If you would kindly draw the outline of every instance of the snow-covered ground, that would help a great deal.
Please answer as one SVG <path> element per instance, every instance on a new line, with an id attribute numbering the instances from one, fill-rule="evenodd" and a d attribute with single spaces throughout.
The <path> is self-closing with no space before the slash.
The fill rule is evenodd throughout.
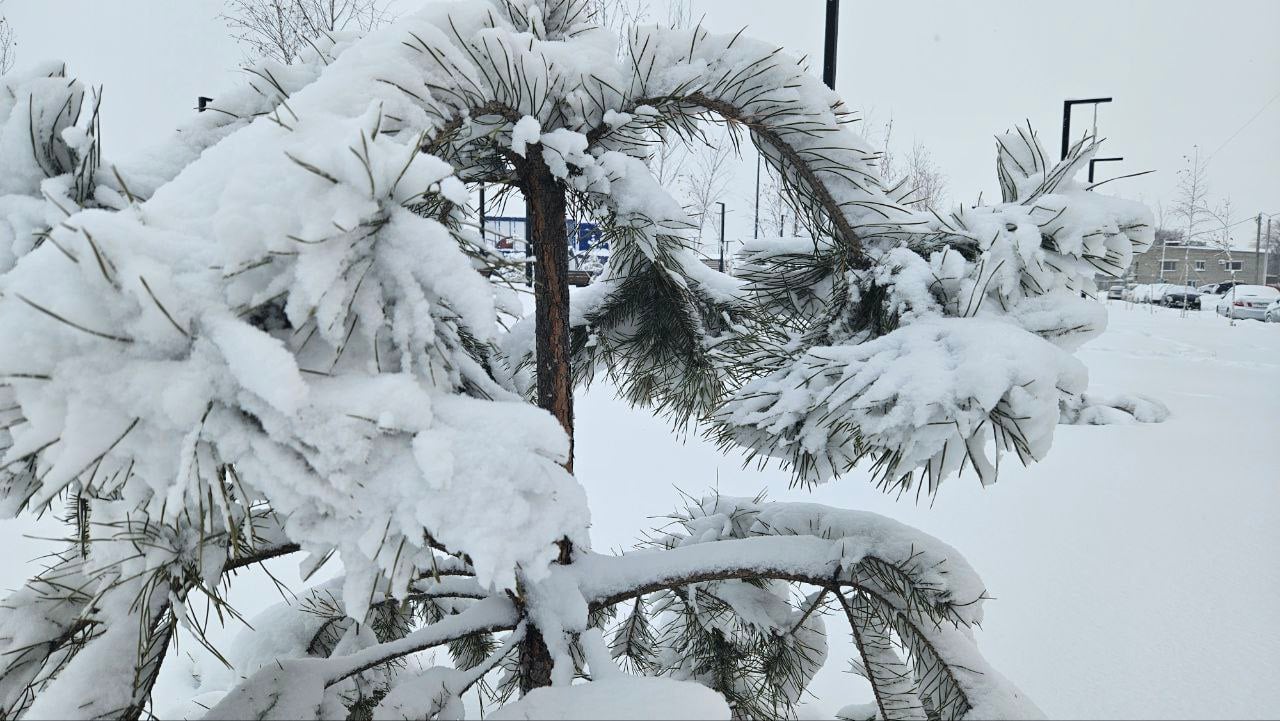
<path id="1" fill-rule="evenodd" d="M 766 489 L 775 500 L 809 498 L 819 503 L 881 512 L 935 535 L 961 550 L 986 581 L 991 595 L 979 641 L 989 661 L 1023 688 L 1051 718 L 1273 717 L 1280 705 L 1280 620 L 1274 611 L 1280 592 L 1280 325 L 1243 321 L 1232 327 L 1209 311 L 1186 318 L 1163 308 L 1132 306 L 1113 301 L 1108 332 L 1079 353 L 1090 368 L 1093 389 L 1100 393 L 1137 392 L 1166 401 L 1174 416 L 1164 424 L 1102 427 L 1061 426 L 1048 460 L 1031 467 L 1003 466 L 1001 482 L 984 491 L 971 475 L 946 482 L 936 501 L 887 498 L 856 476 L 810 491 L 788 490 L 786 473 L 748 469 L 695 437 L 673 446 L 665 423 L 624 407 L 604 388 L 593 389 L 578 405 L 577 471 L 589 491 L 597 549 L 629 546 L 639 530 L 680 502 L 676 487 L 695 494 L 715 485 L 726 494 L 750 495 Z M 832 711 L 847 703 L 871 701 L 869 688 L 857 678 L 837 670 L 825 672 L 816 685 L 817 708 Z M 834 617 L 827 624 L 832 635 L 847 633 Z M 848 643 L 832 652 L 848 656 Z"/>
<path id="2" fill-rule="evenodd" d="M 1280 709 L 1280 621 L 1274 611 L 1280 592 L 1280 325 L 1243 321 L 1233 327 L 1209 311 L 1181 319 L 1177 311 L 1112 303 L 1110 330 L 1079 354 L 1091 368 L 1093 389 L 1100 393 L 1136 392 L 1155 396 L 1168 404 L 1174 416 L 1165 424 L 1099 427 L 1061 426 L 1048 460 L 1030 468 L 1006 465 L 1000 483 L 984 491 L 971 476 L 948 481 L 935 501 L 887 498 L 855 476 L 814 490 L 788 489 L 786 473 L 748 468 L 695 437 L 673 444 L 667 424 L 618 402 L 606 386 L 595 387 L 578 402 L 577 470 L 590 495 L 596 549 L 627 548 L 681 501 L 678 488 L 695 494 L 717 486 L 723 493 L 752 495 L 766 489 L 775 500 L 805 500 L 881 512 L 939 537 L 965 553 L 993 594 L 979 639 L 989 661 L 1026 691 L 1053 718 L 1265 717 Z M 871 700 L 866 683 L 842 671 L 849 650 L 843 625 L 832 618 L 833 660 L 816 685 L 811 713 L 831 712 L 847 703 Z M 47 544 L 21 538 L 31 528 L 1 522 L 0 588 L 17 586 Z M 235 597 L 248 617 L 279 598 L 264 579 L 245 579 Z M 181 669 L 173 668 L 157 695 L 160 711 L 182 699 Z"/>

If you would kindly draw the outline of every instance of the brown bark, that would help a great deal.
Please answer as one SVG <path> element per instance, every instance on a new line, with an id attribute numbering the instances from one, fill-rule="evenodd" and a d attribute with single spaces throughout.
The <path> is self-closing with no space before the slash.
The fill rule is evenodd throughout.
<path id="1" fill-rule="evenodd" d="M 530 147 L 522 176 L 522 187 L 527 205 L 529 237 L 535 255 L 536 350 L 538 405 L 553 414 L 569 436 L 569 455 L 565 466 L 571 473 L 573 469 L 573 438 L 574 434 L 572 368 L 570 353 L 567 214 L 565 193 L 543 160 L 540 146 Z"/>
<path id="2" fill-rule="evenodd" d="M 537 688 L 552 686 L 552 673 L 554 666 L 554 661 L 540 631 L 531 624 L 526 627 L 526 634 L 519 647 L 520 659 L 520 692 L 522 696 Z"/>
<path id="3" fill-rule="evenodd" d="M 569 310 L 567 213 L 566 193 L 543 161 L 541 146 L 529 147 L 527 158 L 520 169 L 521 183 L 527 206 L 529 240 L 532 244 L 535 262 L 534 282 L 536 334 L 536 369 L 539 406 L 553 414 L 569 437 L 569 450 L 565 467 L 572 474 L 574 444 L 573 395 Z M 534 689 L 551 685 L 554 661 L 538 628 L 527 618 L 526 635 L 520 645 L 520 687 L 522 695 Z M 568 563 L 571 552 L 567 539 L 561 546 L 560 563 Z"/>

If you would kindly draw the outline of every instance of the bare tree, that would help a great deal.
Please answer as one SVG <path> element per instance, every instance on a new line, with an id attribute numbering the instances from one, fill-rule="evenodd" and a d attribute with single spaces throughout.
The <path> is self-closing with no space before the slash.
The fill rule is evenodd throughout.
<path id="1" fill-rule="evenodd" d="M 0 74 L 7 73 L 13 66 L 16 60 L 16 44 L 11 24 L 2 16 L 0 16 Z M 4 0 L 0 0 L 1 5 Z"/>
<path id="2" fill-rule="evenodd" d="M 784 184 L 772 167 L 766 166 L 761 188 L 760 215 L 760 234 L 765 237 L 781 237 L 786 235 L 786 226 L 788 215 L 792 213 L 788 204 Z"/>
<path id="3" fill-rule="evenodd" d="M 387 20 L 387 0 L 228 0 L 221 17 L 236 40 L 247 48 L 251 56 L 274 59 L 286 64 L 291 63 L 299 53 L 317 38 L 346 30 L 368 30 Z"/>
<path id="4" fill-rule="evenodd" d="M 905 155 L 900 157 L 893 149 L 892 136 L 894 121 L 891 115 L 881 131 L 873 122 L 868 121 L 865 132 L 870 136 L 882 135 L 880 143 L 883 148 L 880 164 L 881 176 L 885 187 L 892 187 L 900 184 L 909 191 L 905 203 L 917 208 L 938 208 L 945 204 L 947 181 L 945 176 L 934 161 L 930 152 L 923 143 L 916 141 Z"/>
<path id="5" fill-rule="evenodd" d="M 1185 158 L 1187 165 L 1178 173 L 1179 179 L 1171 211 L 1172 217 L 1185 223 L 1183 270 L 1183 286 L 1189 282 L 1190 266 L 1190 248 L 1200 229 L 1211 221 L 1213 215 L 1207 204 L 1208 190 L 1206 163 L 1201 158 L 1196 145 L 1194 155 Z M 1164 252 L 1162 248 L 1161 278 L 1163 282 L 1165 270 Z"/>
<path id="6" fill-rule="evenodd" d="M 1229 198 L 1222 202 L 1215 211 L 1205 210 L 1218 227 L 1204 233 L 1207 237 L 1207 244 L 1219 250 L 1224 256 L 1227 267 L 1232 274 L 1232 280 L 1235 280 L 1235 275 L 1232 252 L 1234 248 L 1232 233 L 1233 220 L 1231 202 Z"/>
<path id="7" fill-rule="evenodd" d="M 629 30 L 635 26 L 653 22 L 651 15 L 653 0 L 591 0 L 590 11 L 593 15 L 596 23 L 614 32 L 620 41 L 624 41 Z M 693 14 L 688 0 L 668 0 L 665 24 L 672 28 L 685 28 L 693 25 Z M 625 42 L 619 44 L 625 47 Z"/>
<path id="8" fill-rule="evenodd" d="M 689 155 L 687 149 L 671 131 L 666 131 L 660 138 L 648 160 L 648 164 L 656 180 L 664 187 L 680 187 Z"/>
<path id="9" fill-rule="evenodd" d="M 687 0 L 669 0 L 667 18 L 668 25 L 673 28 L 684 28 L 694 26 L 694 20 L 692 8 Z"/>
<path id="10" fill-rule="evenodd" d="M 591 11 L 597 24 L 611 31 L 618 37 L 620 50 L 626 45 L 625 40 L 630 28 L 647 22 L 649 15 L 648 3 L 643 0 L 592 0 Z"/>
<path id="11" fill-rule="evenodd" d="M 681 185 L 688 202 L 688 211 L 698 225 L 697 240 L 701 243 L 703 233 L 714 205 L 723 199 L 730 181 L 730 164 L 736 156 L 736 150 L 728 131 L 725 129 L 718 133 L 706 135 L 705 142 L 690 152 L 681 177 Z"/>
<path id="12" fill-rule="evenodd" d="M 912 189 L 910 204 L 921 208 L 939 208 L 946 202 L 947 179 L 932 158 L 930 151 L 921 142 L 916 142 L 905 158 L 905 164 L 907 187 Z"/>

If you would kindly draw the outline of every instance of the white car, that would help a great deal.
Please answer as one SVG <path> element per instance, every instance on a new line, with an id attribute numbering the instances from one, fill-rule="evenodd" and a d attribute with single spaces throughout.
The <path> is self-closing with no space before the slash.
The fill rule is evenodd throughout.
<path id="1" fill-rule="evenodd" d="M 1235 319 L 1246 319 L 1265 320 L 1268 311 L 1280 297 L 1280 290 L 1269 286 L 1245 285 L 1237 285 L 1223 296 L 1216 309 L 1217 314 Z"/>
<path id="2" fill-rule="evenodd" d="M 1264 321 L 1269 322 L 1280 323 L 1280 300 L 1277 300 L 1267 307 L 1264 316 Z"/>

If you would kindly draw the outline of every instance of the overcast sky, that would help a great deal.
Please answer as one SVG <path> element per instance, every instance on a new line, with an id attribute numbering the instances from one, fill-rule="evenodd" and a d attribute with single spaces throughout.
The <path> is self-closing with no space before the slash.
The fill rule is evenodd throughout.
<path id="1" fill-rule="evenodd" d="M 899 3 L 843 0 L 838 88 L 852 106 L 867 111 L 880 123 L 893 116 L 895 145 L 925 144 L 948 177 L 950 197 L 962 201 L 996 193 L 992 135 L 1028 118 L 1055 154 L 1060 137 L 1062 99 L 1113 95 L 1116 101 L 1098 112 L 1099 133 L 1109 139 L 1104 155 L 1125 156 L 1125 162 L 1102 167 L 1102 177 L 1145 170 L 1158 171 L 1149 177 L 1112 183 L 1112 191 L 1168 207 L 1184 157 L 1198 144 L 1210 161 L 1209 180 L 1214 202 L 1230 196 L 1236 218 L 1280 211 L 1280 1 L 1086 0 L 1029 3 L 1018 0 Z M 67 60 L 73 74 L 105 88 L 104 124 L 108 154 L 133 151 L 184 119 L 199 94 L 215 95 L 243 57 L 217 17 L 223 0 L 5 0 L 0 9 L 15 26 L 21 64 L 52 58 Z M 817 0 L 691 0 L 712 29 L 734 31 L 746 24 L 752 34 L 778 43 L 820 65 L 824 2 Z M 750 171 L 729 197 L 730 235 L 750 229 Z M 1076 128 L 1082 130 L 1093 122 L 1090 110 L 1079 109 Z M 425 0 L 396 0 L 402 13 L 423 4 Z M 661 18 L 668 0 L 653 0 Z M 1236 229 L 1251 240 L 1253 225 Z"/>

